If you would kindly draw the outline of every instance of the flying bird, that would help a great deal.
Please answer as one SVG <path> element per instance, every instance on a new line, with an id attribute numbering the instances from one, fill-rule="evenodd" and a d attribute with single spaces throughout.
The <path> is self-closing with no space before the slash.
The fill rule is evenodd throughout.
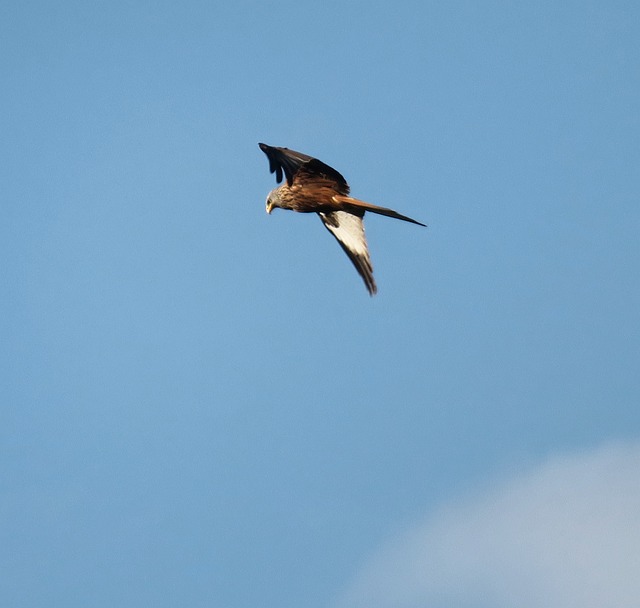
<path id="1" fill-rule="evenodd" d="M 318 214 L 324 225 L 335 238 L 352 262 L 363 280 L 370 295 L 374 295 L 377 291 L 363 224 L 363 217 L 367 211 L 423 226 L 426 225 L 392 210 L 349 197 L 350 188 L 344 177 L 336 170 L 315 158 L 283 147 L 273 147 L 259 142 L 259 147 L 268 156 L 271 173 L 275 173 L 277 183 L 281 183 L 285 176 L 286 182 L 269 193 L 266 202 L 266 211 L 270 214 L 275 207 L 306 213 L 314 212 Z"/>

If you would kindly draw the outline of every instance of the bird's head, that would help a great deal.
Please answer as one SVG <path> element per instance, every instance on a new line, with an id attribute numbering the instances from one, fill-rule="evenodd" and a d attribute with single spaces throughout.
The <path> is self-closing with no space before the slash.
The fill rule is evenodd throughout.
<path id="1" fill-rule="evenodd" d="M 279 189 L 278 187 L 270 192 L 266 200 L 266 211 L 269 215 L 274 208 L 281 207 L 281 199 Z"/>

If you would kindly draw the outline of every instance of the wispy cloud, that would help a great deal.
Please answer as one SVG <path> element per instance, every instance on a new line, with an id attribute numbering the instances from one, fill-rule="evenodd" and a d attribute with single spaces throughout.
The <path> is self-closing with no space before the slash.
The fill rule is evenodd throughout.
<path id="1" fill-rule="evenodd" d="M 586 608 L 608 606 L 627 608 L 640 606 L 640 443 L 612 445 L 587 453 L 556 457 L 523 475 L 496 484 L 480 493 L 444 507 L 386 547 L 381 548 L 364 566 L 336 605 L 342 608 L 410 608 L 428 606 L 550 608 Z"/>

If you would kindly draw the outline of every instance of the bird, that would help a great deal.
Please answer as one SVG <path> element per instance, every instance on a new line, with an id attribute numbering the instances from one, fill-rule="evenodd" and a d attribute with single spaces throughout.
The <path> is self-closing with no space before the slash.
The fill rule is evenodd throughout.
<path id="1" fill-rule="evenodd" d="M 391 209 L 371 204 L 349 196 L 350 188 L 346 180 L 338 171 L 319 160 L 308 155 L 283 147 L 275 147 L 259 142 L 259 148 L 268 156 L 270 172 L 275 174 L 278 185 L 286 178 L 286 182 L 270 192 L 266 200 L 266 212 L 270 215 L 275 207 L 305 213 L 317 213 L 326 228 L 334 236 L 357 270 L 371 297 L 377 293 L 377 286 L 373 274 L 373 270 L 364 229 L 363 218 L 367 211 L 426 227 L 426 225 Z"/>

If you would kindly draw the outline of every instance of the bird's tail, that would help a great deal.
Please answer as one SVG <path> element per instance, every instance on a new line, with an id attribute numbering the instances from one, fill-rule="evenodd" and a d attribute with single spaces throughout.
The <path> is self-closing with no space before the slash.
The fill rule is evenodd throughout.
<path id="1" fill-rule="evenodd" d="M 348 196 L 335 194 L 333 198 L 336 202 L 355 207 L 359 209 L 405 221 L 426 227 L 426 225 L 406 216 L 402 215 L 391 209 L 371 204 Z"/>

